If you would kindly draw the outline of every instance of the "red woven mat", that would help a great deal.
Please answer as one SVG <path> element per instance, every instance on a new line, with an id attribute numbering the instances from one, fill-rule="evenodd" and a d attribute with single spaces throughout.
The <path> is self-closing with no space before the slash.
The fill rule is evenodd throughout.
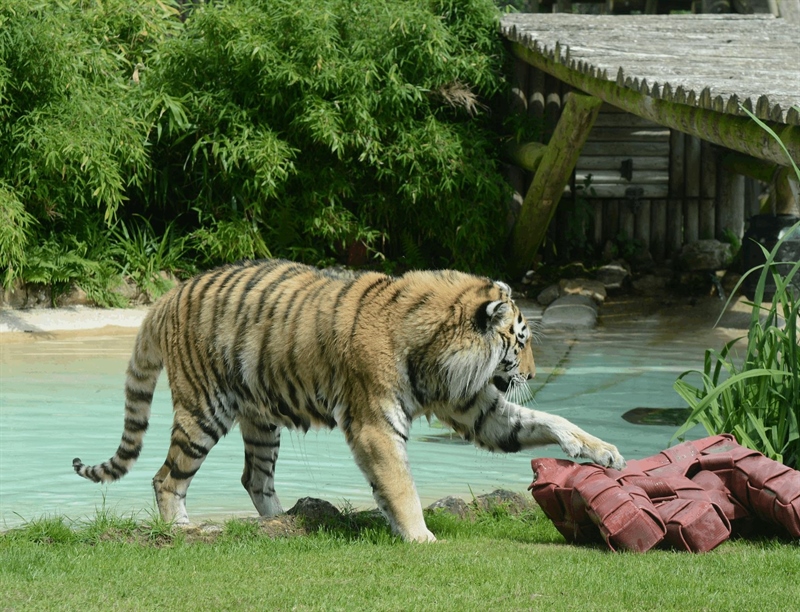
<path id="1" fill-rule="evenodd" d="M 595 465 L 548 458 L 531 460 L 535 479 L 529 488 L 537 502 L 569 543 L 603 541 L 613 550 L 621 549 L 642 552 L 658 545 L 694 552 L 707 552 L 727 539 L 732 532 L 747 534 L 767 524 L 793 537 L 800 538 L 800 472 L 772 460 L 757 452 L 740 446 L 731 435 L 724 434 L 681 444 L 648 458 L 630 461 L 624 471 L 605 469 Z"/>

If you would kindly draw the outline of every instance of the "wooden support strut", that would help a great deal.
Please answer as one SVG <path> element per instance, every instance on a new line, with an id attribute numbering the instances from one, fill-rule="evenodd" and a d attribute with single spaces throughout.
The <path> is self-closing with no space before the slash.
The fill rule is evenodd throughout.
<path id="1" fill-rule="evenodd" d="M 800 159 L 800 126 L 773 123 L 769 124 L 786 147 L 787 152 L 765 131 L 748 117 L 727 114 L 702 108 L 661 100 L 621 86 L 615 82 L 598 78 L 573 70 L 566 65 L 534 51 L 519 43 L 511 42 L 511 47 L 515 55 L 531 65 L 552 75 L 570 85 L 628 112 L 660 124 L 746 154 L 784 166 L 791 165 L 786 153 L 793 159 Z"/>
<path id="2" fill-rule="evenodd" d="M 567 98 L 564 108 L 549 143 L 543 151 L 537 149 L 537 169 L 523 202 L 519 217 L 514 227 L 512 239 L 512 272 L 517 276 L 524 274 L 530 267 L 538 250 L 543 242 L 548 228 L 564 190 L 568 183 L 583 146 L 598 114 L 602 101 L 595 97 L 571 93 Z"/>

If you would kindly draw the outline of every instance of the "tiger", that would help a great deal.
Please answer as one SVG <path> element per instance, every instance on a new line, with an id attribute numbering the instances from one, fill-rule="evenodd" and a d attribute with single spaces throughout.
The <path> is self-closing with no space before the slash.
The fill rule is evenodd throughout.
<path id="1" fill-rule="evenodd" d="M 535 375 L 530 326 L 512 298 L 512 290 L 506 283 L 452 270 L 416 270 L 397 277 L 371 271 L 344 273 L 277 259 L 236 263 L 205 272 L 172 289 L 150 308 L 138 332 L 125 377 L 124 431 L 115 454 L 105 463 L 86 466 L 77 457 L 72 463 L 76 474 L 95 482 L 117 481 L 129 471 L 139 456 L 149 421 L 154 390 L 162 368 L 166 368 L 174 415 L 168 454 L 152 481 L 159 513 L 166 522 L 188 526 L 187 489 L 212 447 L 238 423 L 244 443 L 244 468 L 241 481 L 260 516 L 270 517 L 284 512 L 273 484 L 282 428 L 304 431 L 314 428 L 339 428 L 392 531 L 406 541 L 428 542 L 437 539 L 427 527 L 406 452 L 412 421 L 420 416 L 434 417 L 480 448 L 506 454 L 541 445 L 557 443 L 569 457 L 583 457 L 600 465 L 620 469 L 626 464 L 616 447 L 587 433 L 564 418 L 524 407 L 509 400 L 511 390 L 525 384 Z"/>

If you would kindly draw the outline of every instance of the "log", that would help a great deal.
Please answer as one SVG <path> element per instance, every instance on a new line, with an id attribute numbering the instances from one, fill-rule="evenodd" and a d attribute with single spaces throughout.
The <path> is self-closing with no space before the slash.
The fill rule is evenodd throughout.
<path id="1" fill-rule="evenodd" d="M 701 141 L 701 158 L 700 203 L 699 234 L 701 238 L 715 238 L 715 215 L 716 185 L 716 164 L 717 156 L 716 147 L 705 141 Z"/>
<path id="2" fill-rule="evenodd" d="M 509 160 L 516 165 L 528 171 L 535 173 L 538 168 L 547 147 L 548 146 L 537 142 L 524 143 L 520 144 L 512 142 L 505 145 L 505 153 Z"/>
<path id="3" fill-rule="evenodd" d="M 683 227 L 683 209 L 681 200 L 668 199 L 667 222 L 666 251 L 666 258 L 673 258 L 680 250 L 684 244 Z"/>
<path id="4" fill-rule="evenodd" d="M 653 200 L 651 204 L 651 233 L 649 242 L 651 254 L 655 260 L 660 263 L 664 261 L 666 250 L 667 203 L 666 200 Z"/>
<path id="5" fill-rule="evenodd" d="M 543 242 L 549 225 L 571 175 L 582 148 L 599 110 L 601 102 L 598 98 L 573 93 L 567 97 L 562 113 L 524 200 L 521 212 L 513 233 L 511 268 L 516 276 L 523 275 L 532 263 L 538 250 Z"/>

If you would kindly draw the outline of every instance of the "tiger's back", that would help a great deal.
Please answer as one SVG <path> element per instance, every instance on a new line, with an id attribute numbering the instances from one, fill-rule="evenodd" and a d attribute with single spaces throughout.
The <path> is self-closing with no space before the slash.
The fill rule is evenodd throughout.
<path id="1" fill-rule="evenodd" d="M 159 509 L 166 520 L 188 523 L 184 500 L 188 486 L 210 449 L 238 422 L 245 442 L 245 465 L 242 482 L 262 516 L 283 511 L 273 486 L 281 428 L 341 427 L 353 451 L 354 457 L 375 491 L 376 500 L 397 532 L 410 539 L 432 539 L 424 524 L 405 453 L 411 420 L 422 413 L 435 414 L 466 438 L 492 450 L 519 450 L 519 429 L 494 440 L 474 428 L 501 405 L 492 377 L 533 375 L 528 325 L 512 301 L 507 285 L 455 271 L 415 272 L 396 278 L 373 272 L 349 275 L 329 272 L 291 262 L 272 260 L 225 267 L 199 275 L 163 296 L 148 314 L 138 336 L 126 378 L 125 429 L 116 455 L 102 465 L 86 466 L 76 459 L 73 466 L 80 475 L 95 481 L 115 480 L 126 473 L 138 456 L 149 417 L 149 407 L 162 362 L 167 371 L 175 411 L 171 444 L 166 461 L 153 480 Z"/>

